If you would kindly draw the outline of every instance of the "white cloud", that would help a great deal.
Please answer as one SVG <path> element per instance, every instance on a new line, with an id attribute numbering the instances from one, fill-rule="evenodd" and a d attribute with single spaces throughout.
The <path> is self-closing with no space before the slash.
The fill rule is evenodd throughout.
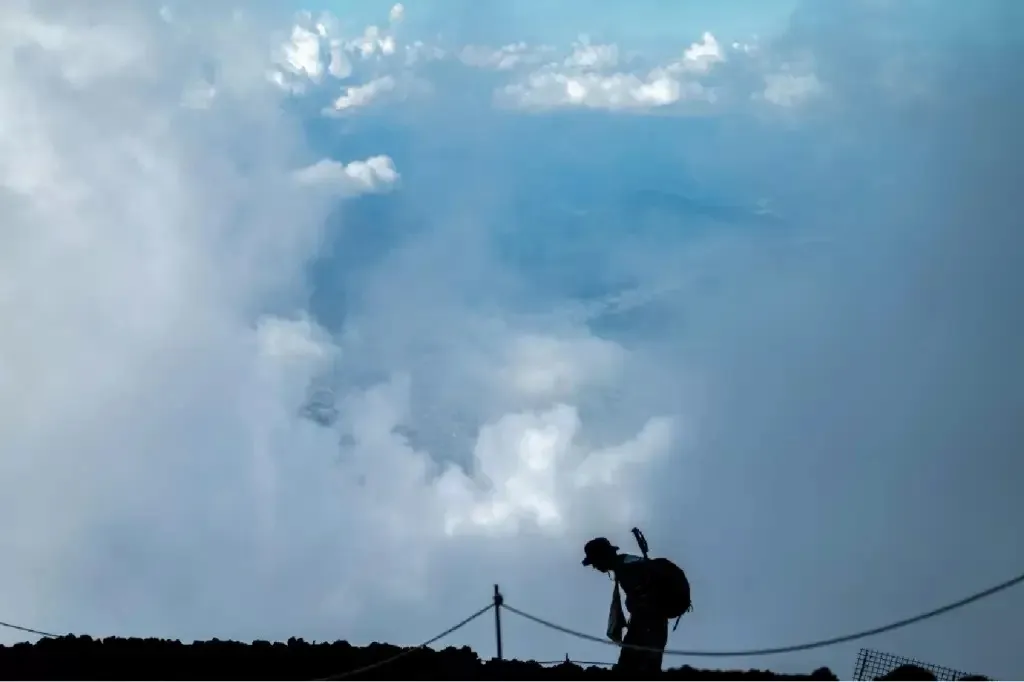
<path id="1" fill-rule="evenodd" d="M 472 44 L 450 51 L 418 38 L 401 45 L 392 31 L 372 24 L 355 36 L 343 37 L 340 23 L 327 13 L 314 22 L 308 13 L 302 13 L 279 51 L 280 68 L 271 73 L 271 80 L 294 93 L 302 93 L 312 85 L 322 84 L 324 72 L 339 80 L 358 79 L 358 63 L 372 64 L 364 81 L 347 84 L 324 113 L 329 116 L 343 114 L 377 101 L 387 93 L 444 93 L 445 84 L 430 84 L 414 73 L 425 64 L 453 58 L 465 66 L 511 74 L 511 81 L 497 87 L 493 100 L 501 106 L 533 110 L 573 107 L 639 112 L 654 110 L 683 111 L 707 110 L 722 101 L 742 101 L 749 93 L 736 93 L 731 90 L 741 84 L 714 78 L 716 67 L 728 61 L 730 53 L 749 67 L 761 58 L 755 45 L 736 42 L 726 48 L 708 31 L 682 51 L 680 56 L 643 71 L 633 67 L 644 62 L 636 55 L 623 56 L 617 44 L 592 42 L 585 34 L 569 46 L 568 54 L 559 57 L 556 47 L 516 42 L 497 47 Z M 821 89 L 812 74 L 786 74 L 765 73 L 765 87 L 751 97 L 790 107 L 803 103 Z M 404 12 L 395 6 L 388 26 Z"/>
<path id="2" fill-rule="evenodd" d="M 389 22 L 393 24 L 400 22 L 404 19 L 405 13 L 405 7 L 401 3 L 397 3 L 389 10 Z"/>
<path id="3" fill-rule="evenodd" d="M 364 107 L 379 100 L 383 96 L 395 91 L 398 84 L 395 78 L 389 75 L 385 75 L 371 80 L 361 85 L 348 86 L 342 95 L 335 99 L 330 108 L 324 112 L 330 114 L 343 113 L 353 109 Z"/>
<path id="4" fill-rule="evenodd" d="M 696 77 L 709 73 L 714 65 L 725 60 L 723 51 L 713 35 L 705 31 L 701 40 L 687 48 L 681 58 L 650 70 L 645 74 L 614 70 L 621 65 L 618 46 L 608 44 L 594 45 L 585 36 L 573 45 L 573 52 L 559 64 L 548 64 L 532 72 L 519 82 L 504 86 L 497 92 L 496 101 L 504 105 L 537 110 L 567 107 L 577 107 L 623 111 L 646 111 L 686 102 L 712 103 L 718 98 L 715 89 L 704 85 Z"/>
<path id="5" fill-rule="evenodd" d="M 321 77 L 323 72 L 320 50 L 320 40 L 321 36 L 300 26 L 293 26 L 290 41 L 282 45 L 282 58 L 285 66 L 295 73 L 304 75 L 317 82 Z"/>
<path id="6" fill-rule="evenodd" d="M 398 181 L 400 176 L 389 156 L 380 155 L 361 161 L 355 161 L 345 164 L 329 159 L 323 159 L 310 166 L 306 167 L 295 172 L 295 179 L 304 185 L 327 189 L 349 197 L 365 193 L 379 193 L 389 191 Z"/>
<path id="7" fill-rule="evenodd" d="M 691 84 L 689 90 L 685 90 L 676 79 L 661 73 L 652 73 L 646 79 L 630 74 L 614 74 L 606 76 L 590 73 L 572 75 L 558 72 L 537 72 L 529 76 L 526 82 L 505 86 L 499 94 L 499 102 L 510 102 L 515 106 L 527 109 L 544 109 L 562 107 L 581 107 L 616 110 L 638 109 L 643 110 L 667 105 L 677 102 L 685 95 L 699 96 L 703 90 L 696 84 Z"/>
<path id="8" fill-rule="evenodd" d="M 291 320 L 274 317 L 267 317 L 260 320 L 256 328 L 257 339 L 261 355 L 267 357 L 319 362 L 331 354 L 333 350 L 325 332 L 306 316 Z"/>
<path id="9" fill-rule="evenodd" d="M 568 454 L 579 427 L 579 420 L 575 410 L 565 405 L 558 405 L 543 414 L 512 414 L 482 428 L 474 452 L 475 468 L 480 478 L 480 483 L 473 484 L 458 469 L 449 469 L 439 483 L 441 493 L 456 502 L 446 513 L 446 532 L 454 533 L 462 529 L 512 533 L 517 532 L 521 521 L 532 521 L 542 528 L 557 528 L 565 522 L 560 504 L 558 468 Z"/>
<path id="10" fill-rule="evenodd" d="M 565 404 L 556 404 L 546 411 L 509 414 L 481 428 L 474 450 L 475 481 L 457 469 L 449 468 L 438 482 L 438 490 L 446 501 L 445 528 L 447 533 L 472 532 L 515 534 L 526 521 L 545 531 L 562 532 L 573 520 L 573 503 L 578 502 L 571 490 L 619 484 L 623 467 L 642 465 L 667 452 L 673 441 L 671 420 L 666 418 L 652 420 L 630 441 L 610 447 L 587 452 L 577 442 L 582 426 L 577 409 Z M 605 511 L 623 512 L 619 505 L 605 503 Z"/>
<path id="11" fill-rule="evenodd" d="M 703 73 L 710 71 L 713 66 L 726 60 L 723 50 L 714 35 L 709 32 L 704 32 L 700 41 L 690 45 L 684 52 L 681 60 L 670 66 L 670 69 Z"/>
<path id="12" fill-rule="evenodd" d="M 392 7 L 388 26 L 369 25 L 355 35 L 345 35 L 345 24 L 332 14 L 324 12 L 315 21 L 309 12 L 298 13 L 288 38 L 281 41 L 274 53 L 274 66 L 268 74 L 269 80 L 281 88 L 296 95 L 307 95 L 312 91 L 333 96 L 333 103 L 321 111 L 328 116 L 344 115 L 373 103 L 378 103 L 387 95 L 392 100 L 412 94 L 422 94 L 430 91 L 429 84 L 414 74 L 414 68 L 446 58 L 447 53 L 441 48 L 418 39 L 404 45 L 399 43 L 394 33 L 394 24 L 399 23 L 405 15 L 401 4 Z M 192 98 L 201 104 L 201 91 Z M 332 79 L 325 79 L 323 74 L 329 74 Z"/>
<path id="13" fill-rule="evenodd" d="M 394 54 L 396 50 L 396 42 L 393 36 L 381 31 L 379 27 L 371 25 L 366 27 L 362 35 L 346 42 L 347 49 L 357 53 L 363 59 L 386 57 Z"/>
<path id="14" fill-rule="evenodd" d="M 809 101 L 824 89 L 812 70 L 787 65 L 779 72 L 768 71 L 770 62 L 754 44 L 736 42 L 724 47 L 711 32 L 705 32 L 677 57 L 640 71 L 643 58 L 632 54 L 624 56 L 616 43 L 594 43 L 584 34 L 561 57 L 553 46 L 514 42 L 496 48 L 472 43 L 452 51 L 418 38 L 401 45 L 390 27 L 405 15 L 401 5 L 394 6 L 385 29 L 372 24 L 355 36 L 344 37 L 340 21 L 326 13 L 314 22 L 308 12 L 299 14 L 291 35 L 278 50 L 279 67 L 270 74 L 273 82 L 295 93 L 303 93 L 311 86 L 335 87 L 322 81 L 325 72 L 337 80 L 351 80 L 323 113 L 329 116 L 347 113 L 377 101 L 387 94 L 434 93 L 444 97 L 445 84 L 426 83 L 415 71 L 429 63 L 453 58 L 468 67 L 510 74 L 510 80 L 496 88 L 493 99 L 499 106 L 535 110 L 558 108 L 592 108 L 626 112 L 669 111 L 710 111 L 721 103 L 753 99 L 791 108 Z M 749 85 L 745 81 L 717 75 L 717 68 L 732 58 L 743 68 L 762 72 L 764 86 L 754 93 L 735 90 Z M 201 105 L 203 95 L 199 88 L 193 99 Z"/>
<path id="15" fill-rule="evenodd" d="M 271 81 L 284 88 L 297 94 L 304 92 L 311 84 L 316 85 L 322 83 L 325 72 L 335 79 L 345 79 L 352 75 L 353 68 L 348 55 L 352 48 L 334 34 L 339 30 L 338 23 L 331 15 L 323 15 L 316 22 L 307 11 L 298 15 L 288 38 L 282 41 L 274 52 L 274 67 L 269 73 Z"/>
<path id="16" fill-rule="evenodd" d="M 300 95 L 312 86 L 322 85 L 325 72 L 337 80 L 344 80 L 352 77 L 356 68 L 353 62 L 381 61 L 394 56 L 398 50 L 398 44 L 392 32 L 374 25 L 366 26 L 359 35 L 348 37 L 343 36 L 343 24 L 332 14 L 324 13 L 315 20 L 309 12 L 301 12 L 296 15 L 289 37 L 282 40 L 275 51 L 274 67 L 269 73 L 270 80 L 285 89 Z M 401 4 L 392 9 L 393 16 L 397 7 L 401 16 Z"/>
<path id="17" fill-rule="evenodd" d="M 591 44 L 588 37 L 582 36 L 579 41 L 573 44 L 573 51 L 564 61 L 563 66 L 570 69 L 603 70 L 613 68 L 619 64 L 619 48 L 613 44 Z"/>

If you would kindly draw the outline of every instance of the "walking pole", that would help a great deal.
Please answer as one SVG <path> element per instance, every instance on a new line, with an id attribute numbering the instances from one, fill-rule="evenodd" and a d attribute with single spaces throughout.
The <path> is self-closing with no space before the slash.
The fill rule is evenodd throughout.
<path id="1" fill-rule="evenodd" d="M 502 640 L 502 634 L 500 614 L 503 598 L 499 590 L 499 586 L 495 583 L 493 597 L 495 620 L 496 644 L 497 659 L 501 661 L 503 657 Z"/>

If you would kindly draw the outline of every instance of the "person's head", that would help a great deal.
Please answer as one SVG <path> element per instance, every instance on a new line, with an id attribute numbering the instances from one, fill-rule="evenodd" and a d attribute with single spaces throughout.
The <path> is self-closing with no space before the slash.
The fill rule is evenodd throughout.
<path id="1" fill-rule="evenodd" d="M 617 556 L 618 547 L 614 545 L 606 538 L 602 537 L 598 537 L 587 542 L 584 546 L 585 557 L 582 561 L 582 566 L 592 566 L 593 568 L 602 572 L 607 572 L 613 568 L 615 560 Z"/>

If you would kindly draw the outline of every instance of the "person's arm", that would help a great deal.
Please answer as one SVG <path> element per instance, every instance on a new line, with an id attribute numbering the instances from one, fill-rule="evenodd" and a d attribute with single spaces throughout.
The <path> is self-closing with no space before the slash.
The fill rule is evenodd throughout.
<path id="1" fill-rule="evenodd" d="M 619 582 L 616 580 L 614 587 L 607 628 L 607 635 L 613 641 L 618 642 L 622 642 L 622 630 L 628 626 L 628 620 L 623 611 L 619 593 Z"/>

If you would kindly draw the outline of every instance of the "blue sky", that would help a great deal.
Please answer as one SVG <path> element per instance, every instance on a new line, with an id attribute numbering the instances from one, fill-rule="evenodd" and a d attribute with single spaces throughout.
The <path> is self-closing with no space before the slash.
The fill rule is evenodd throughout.
<path id="1" fill-rule="evenodd" d="M 516 0 L 504 3 L 475 3 L 464 0 L 426 0 L 407 3 L 409 29 L 429 35 L 439 32 L 471 30 L 474 39 L 512 42 L 520 40 L 566 43 L 582 33 L 610 38 L 621 42 L 644 44 L 655 40 L 678 44 L 679 35 L 709 30 L 729 41 L 747 38 L 754 34 L 766 34 L 783 29 L 789 15 L 796 6 L 796 0 L 734 0 L 728 3 L 694 2 L 679 2 L 671 0 L 642 0 L 636 3 L 624 3 L 611 0 L 568 0 L 543 6 L 532 0 Z M 348 1 L 299 5 L 298 9 L 332 11 L 349 18 L 371 24 L 387 13 L 393 3 Z"/>
<path id="2" fill-rule="evenodd" d="M 178 3 L 159 10 L 126 2 L 68 3 L 1 8 L 0 127 L 0 308 L 6 321 L 0 340 L 0 512 L 19 521 L 0 529 L 2 619 L 48 630 L 119 635 L 420 642 L 483 605 L 498 582 L 511 605 L 591 634 L 603 631 L 610 585 L 578 565 L 583 541 L 602 534 L 628 548 L 632 525 L 689 571 L 696 605 L 669 641 L 675 649 L 739 649 L 786 645 L 871 627 L 928 609 L 1013 576 L 1024 562 L 1020 530 L 1022 364 L 1018 212 L 1021 100 L 1019 4 L 1004 2 L 636 2 L 412 2 L 315 5 Z M 669 661 L 806 672 L 823 665 L 848 676 L 860 645 L 1004 678 L 1024 670 L 1016 628 L 1024 597 L 1016 591 L 900 632 L 853 644 L 767 659 Z M 613 649 L 558 636 L 508 616 L 504 652 L 519 658 L 612 660 Z M 492 654 L 490 624 L 477 622 L 450 639 Z"/>

